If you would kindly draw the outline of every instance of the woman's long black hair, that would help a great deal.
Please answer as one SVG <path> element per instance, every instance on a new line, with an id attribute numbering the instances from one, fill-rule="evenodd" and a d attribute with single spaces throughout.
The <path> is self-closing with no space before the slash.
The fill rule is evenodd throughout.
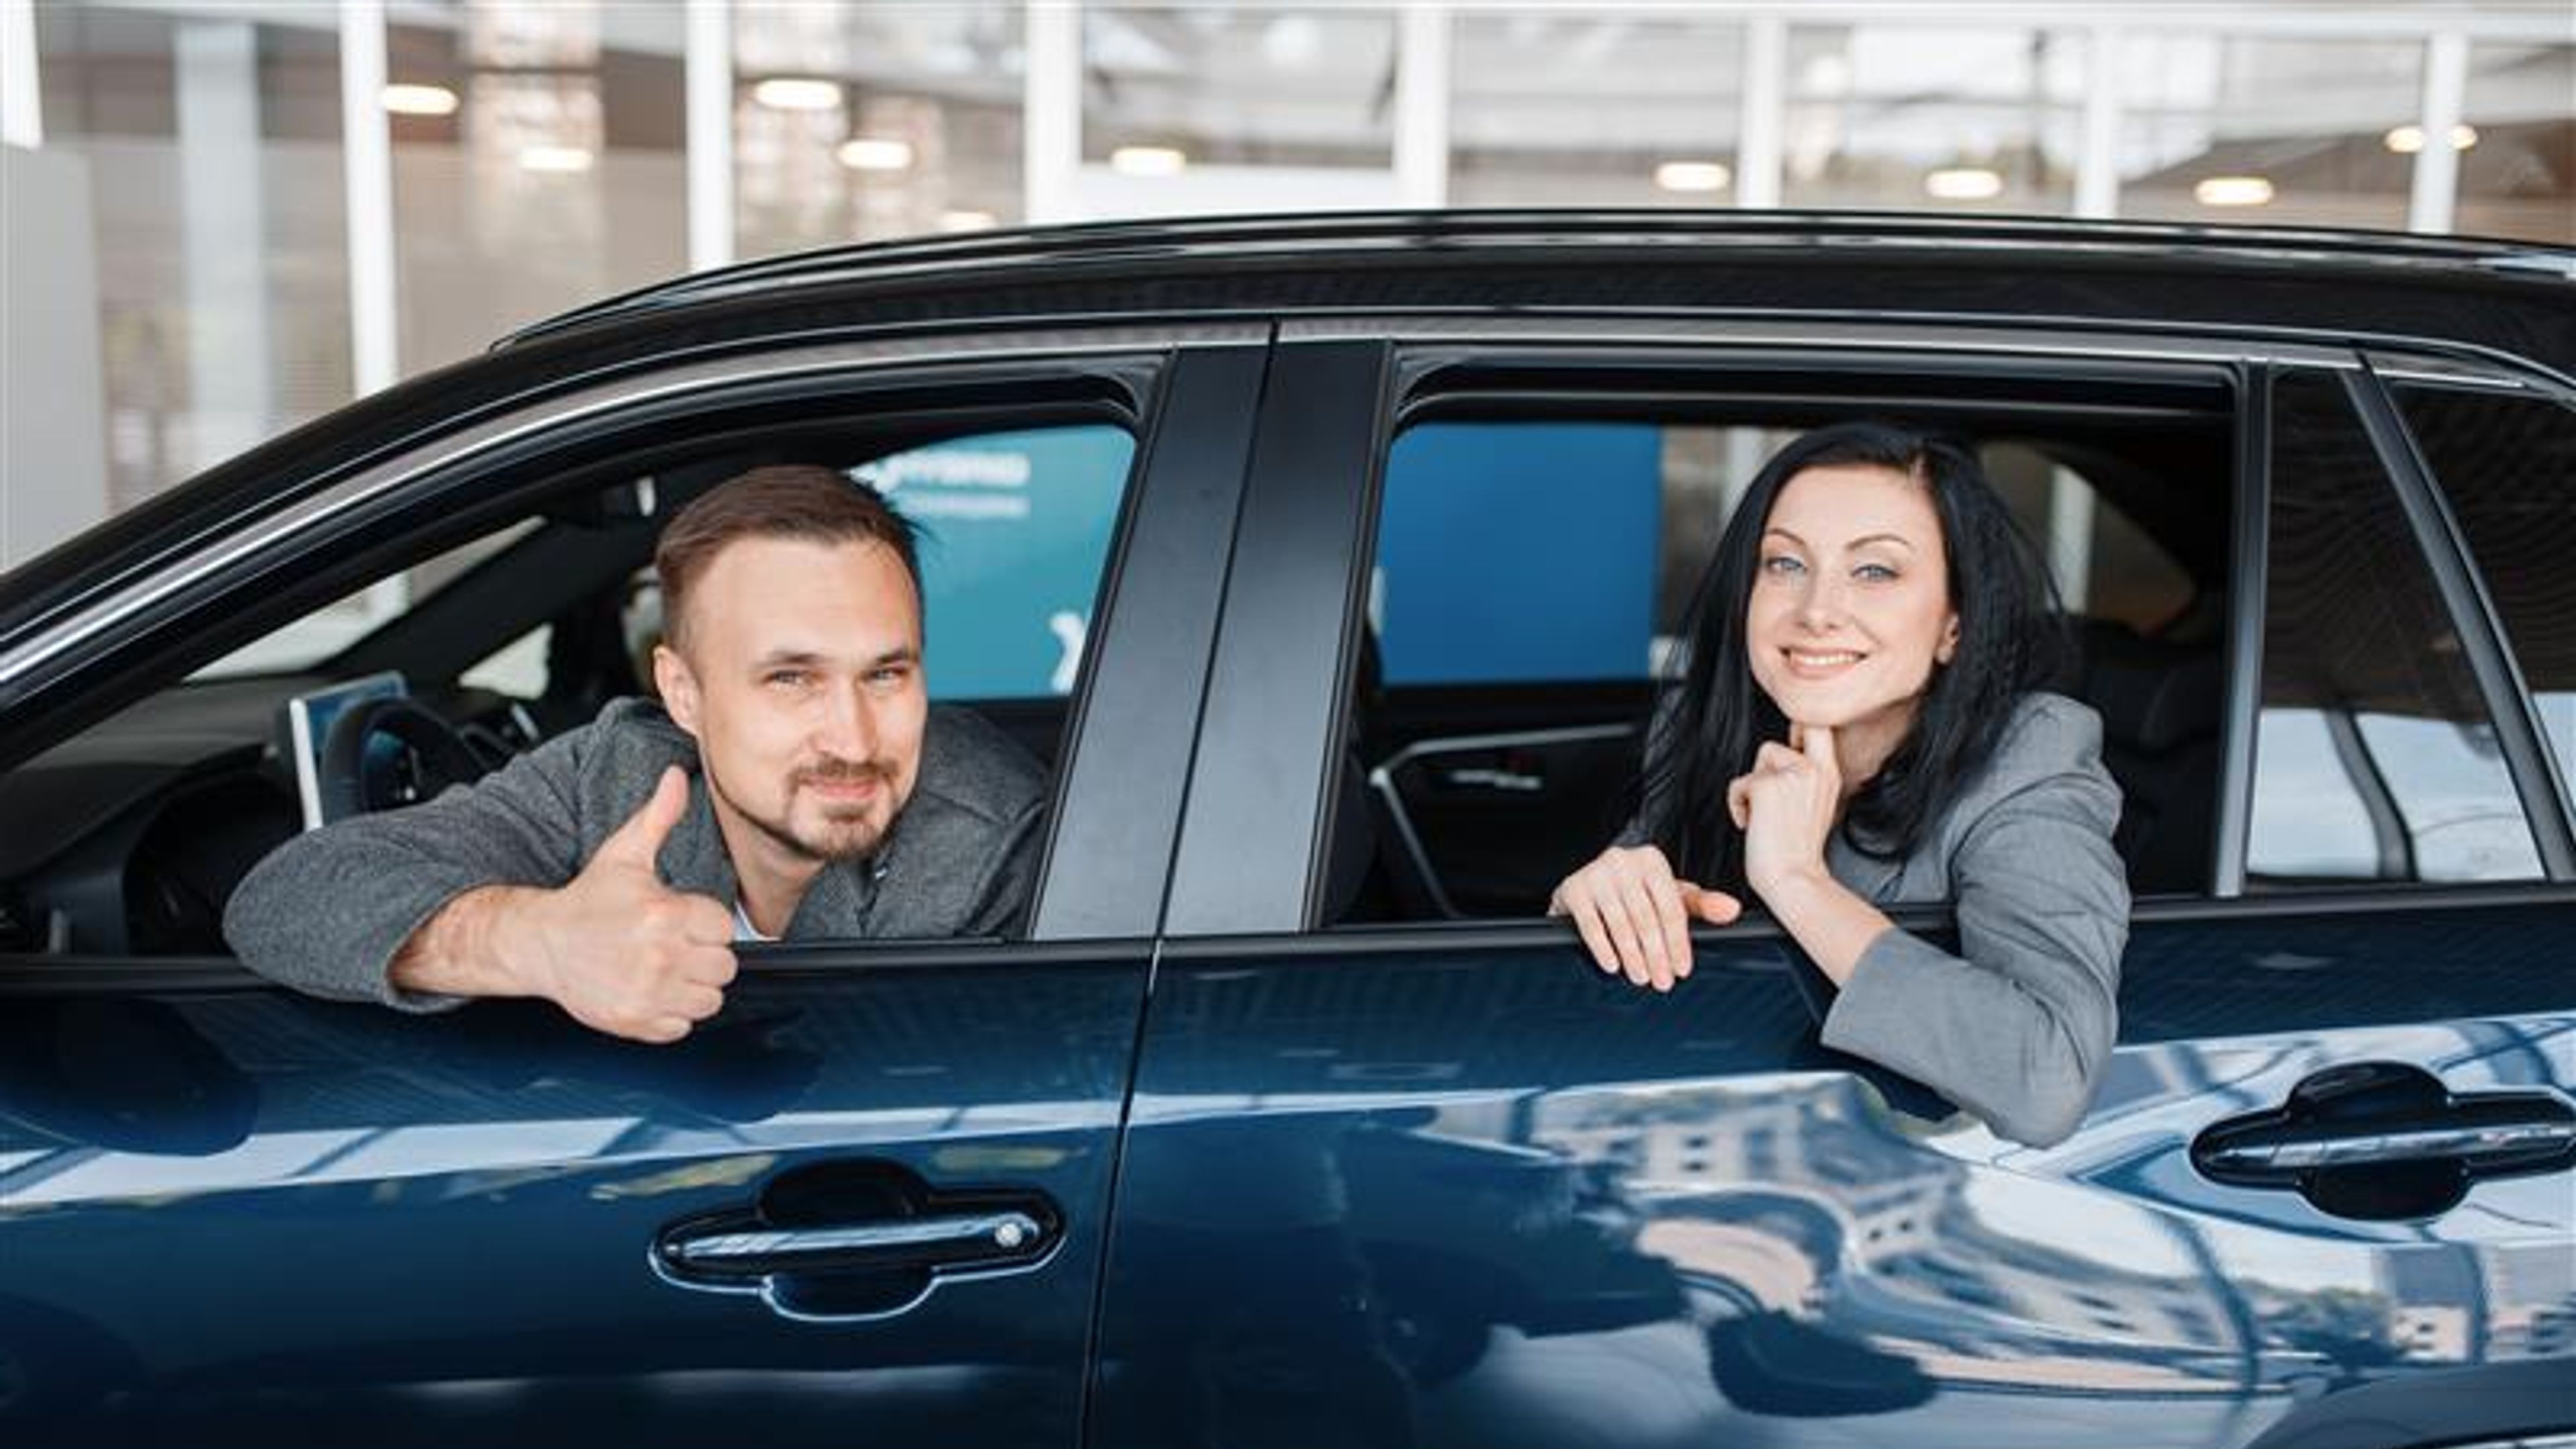
<path id="1" fill-rule="evenodd" d="M 1809 468 L 1863 464 L 1902 472 L 1928 487 L 1944 537 L 1948 594 L 1960 624 L 1951 662 L 1935 667 L 1912 729 L 1876 775 L 1850 802 L 1841 825 L 1847 839 L 1865 853 L 1889 858 L 1910 852 L 1942 810 L 1991 757 L 2018 695 L 2051 681 L 2064 655 L 2064 638 L 2050 575 L 1970 449 L 1954 440 L 1887 421 L 1837 423 L 1808 432 L 1781 449 L 1759 470 L 1729 521 L 1692 604 L 1684 675 L 1659 709 L 1649 734 L 1639 814 L 1645 839 L 1662 848 L 1682 878 L 1737 892 L 1744 890 L 1741 838 L 1725 806 L 1728 783 L 1750 769 L 1761 742 L 1787 740 L 1787 720 L 1752 677 L 1744 633 L 1763 531 L 1786 482 Z"/>

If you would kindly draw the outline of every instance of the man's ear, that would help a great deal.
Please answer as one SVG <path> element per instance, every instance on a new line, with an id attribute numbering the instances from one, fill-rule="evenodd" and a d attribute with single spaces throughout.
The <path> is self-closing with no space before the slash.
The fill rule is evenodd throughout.
<path id="1" fill-rule="evenodd" d="M 701 701 L 697 680 L 684 658 L 668 644 L 655 645 L 652 662 L 656 689 L 666 710 L 681 728 L 693 736 L 697 735 Z"/>

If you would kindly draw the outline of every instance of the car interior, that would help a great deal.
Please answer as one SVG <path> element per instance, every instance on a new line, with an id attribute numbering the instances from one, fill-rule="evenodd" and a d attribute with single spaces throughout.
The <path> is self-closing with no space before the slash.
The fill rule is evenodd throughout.
<path id="1" fill-rule="evenodd" d="M 303 826 L 288 703 L 389 672 L 452 748 L 398 747 L 377 737 L 351 756 L 364 808 L 395 808 L 588 719 L 610 697 L 649 690 L 649 649 L 659 623 L 648 563 L 659 524 L 704 488 L 753 464 L 789 460 L 862 464 L 961 436 L 960 426 L 861 429 L 788 426 L 559 467 L 512 515 L 466 520 L 379 553 L 374 566 L 408 571 L 408 604 L 320 653 L 278 652 L 271 638 L 144 697 L 0 777 L 0 953 L 53 957 L 222 955 L 222 904 L 256 860 Z M 2223 382 L 2054 397 L 2027 378 L 1919 388 L 1856 406 L 1849 379 L 1774 378 L 1760 395 L 1673 399 L 1648 388 L 1548 402 L 1465 387 L 1404 417 L 1403 426 L 1516 427 L 1551 418 L 1650 425 L 1665 456 L 1750 467 L 1769 447 L 1717 457 L 1720 436 L 1775 445 L 1797 429 L 1864 411 L 1920 419 L 1973 439 L 2035 532 L 2047 528 L 2049 488 L 2077 488 L 2090 500 L 2087 592 L 2066 618 L 2080 661 L 2060 686 L 2103 713 L 2108 764 L 2127 794 L 2118 842 L 2140 896 L 2205 890 L 2212 856 L 2234 450 L 2233 397 Z M 1723 511 L 1710 492 L 1665 487 L 1643 565 L 1656 577 L 1652 646 L 1613 676 L 1439 681 L 1406 666 L 1425 646 L 1362 621 L 1351 653 L 1346 762 L 1336 785 L 1323 925 L 1536 917 L 1561 875 L 1606 844 L 1625 818 L 1656 673 Z M 1065 692 L 958 695 L 1052 767 L 1068 714 Z M 346 612 L 364 590 L 307 602 L 306 619 Z M 1556 601 L 1586 576 L 1571 568 L 1531 594 Z M 1410 486 L 1401 445 L 1382 492 L 1390 502 Z"/>
<path id="2" fill-rule="evenodd" d="M 574 466 L 542 484 L 529 511 L 459 540 L 433 534 L 380 560 L 405 578 L 410 598 L 348 638 L 372 583 L 311 609 L 248 646 L 144 697 L 0 776 L 0 918 L 0 953 L 46 957 L 221 956 L 223 904 L 256 862 L 305 826 L 290 717 L 294 706 L 337 700 L 351 682 L 397 676 L 401 720 L 344 709 L 337 722 L 359 809 L 392 809 L 479 774 L 592 716 L 610 698 L 651 692 L 650 653 L 661 623 L 649 562 L 662 522 L 708 487 L 747 468 L 780 461 L 827 462 L 860 473 L 874 462 L 959 442 L 956 426 L 925 431 L 772 429 L 756 442 L 722 441 Z M 1066 696 L 1043 687 L 999 697 L 950 698 L 975 708 L 1052 769 L 1068 712 Z M 924 528 L 924 573 L 942 567 L 942 528 Z M 353 741 L 350 726 L 374 727 Z"/>
<path id="3" fill-rule="evenodd" d="M 1767 396 L 1640 413 L 1576 405 L 1573 416 L 1643 420 L 1663 433 L 1666 524 L 1683 523 L 1688 537 L 1665 537 L 1653 643 L 1628 677 L 1422 683 L 1390 677 L 1384 662 L 1396 644 L 1374 620 L 1364 624 L 1350 691 L 1346 753 L 1321 896 L 1328 925 L 1526 917 L 1540 914 L 1556 882 L 1611 841 L 1632 810 L 1645 729 L 1674 636 L 1684 630 L 1683 607 L 1723 523 L 1723 510 L 1676 508 L 1676 463 L 1694 436 L 1733 435 L 1755 444 L 1736 455 L 1756 462 L 1800 429 L 1857 413 L 1852 404 Z M 2233 515 L 2234 419 L 2223 387 L 2152 398 L 2102 398 L 2051 407 L 2028 398 L 1904 395 L 1865 411 L 1936 426 L 1972 442 L 2036 543 L 2050 538 L 2049 489 L 2085 494 L 2080 592 L 2059 568 L 2070 660 L 2054 687 L 2091 705 L 2103 716 L 2105 762 L 2125 794 L 2116 842 L 2139 897 L 2205 892 L 2212 864 L 2225 675 L 2226 574 Z M 1532 563 L 1546 582 L 1514 581 L 1555 598 L 1633 568 L 1634 560 L 1541 558 Z M 1505 429 L 1529 425 L 1530 405 L 1481 399 L 1425 417 Z M 1400 447 L 1382 488 L 1382 551 L 1408 477 Z M 1385 579 L 1378 591 L 1393 616 L 1401 584 Z M 1558 551 L 1562 535 L 1542 533 L 1538 548 Z"/>

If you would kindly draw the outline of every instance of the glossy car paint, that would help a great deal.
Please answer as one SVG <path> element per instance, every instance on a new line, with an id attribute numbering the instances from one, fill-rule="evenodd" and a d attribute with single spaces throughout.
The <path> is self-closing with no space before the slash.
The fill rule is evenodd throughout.
<path id="1" fill-rule="evenodd" d="M 855 975 L 828 950 L 756 962 L 723 1018 L 668 1051 L 618 1043 L 582 1030 L 551 1009 L 502 1002 L 432 1019 L 245 990 L 19 1000 L 0 1024 L 1 1358 L 14 1374 L 12 1408 L 55 1410 L 9 1443 L 454 1443 L 484 1435 L 700 1446 L 756 1423 L 763 1443 L 845 1443 L 854 1422 L 902 1439 L 1044 1446 L 1075 1442 L 1105 1197 L 1144 971 L 1142 950 L 1075 951 L 1046 966 L 975 964 L 972 947 Z M 831 1288 L 872 1285 L 862 1273 L 783 1275 L 771 1293 L 680 1288 L 651 1270 L 655 1236 L 698 1213 L 757 1204 L 802 1171 L 855 1162 L 896 1166 L 944 1189 L 1040 1194 L 1061 1210 L 1062 1235 L 1027 1267 L 830 1300 Z M 858 1193 L 824 1200 L 825 1221 L 868 1222 L 880 1206 Z"/>
<path id="2" fill-rule="evenodd" d="M 1110 1260 L 1097 1431 L 1106 1443 L 1823 1444 L 2200 1446 L 2244 1443 L 2338 1389 L 2565 1355 L 2576 1348 L 2568 1168 L 2475 1183 L 2456 1207 L 2382 1222 L 2324 1212 L 2294 1191 L 2225 1187 L 2194 1170 L 2193 1139 L 2223 1118 L 2282 1103 L 2300 1081 L 2356 1060 L 2413 1063 L 2460 1092 L 2576 1089 L 2561 910 L 2538 901 L 2404 912 L 2298 907 L 2244 921 L 2146 918 L 2131 947 L 2121 1048 L 2084 1127 L 2046 1150 L 2009 1144 L 1930 1095 L 1817 1045 L 1812 983 L 1769 933 L 1704 933 L 1694 977 L 1668 998 L 1603 978 L 1542 930 L 1495 928 L 1470 947 L 1417 932 L 1165 954 L 1137 1084 Z M 2467 942 L 2476 958 L 2423 1021 L 2423 966 Z"/>

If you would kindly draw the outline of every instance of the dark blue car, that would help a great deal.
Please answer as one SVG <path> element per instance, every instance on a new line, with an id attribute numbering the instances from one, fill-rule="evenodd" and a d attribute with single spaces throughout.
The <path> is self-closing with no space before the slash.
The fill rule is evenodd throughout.
<path id="1" fill-rule="evenodd" d="M 562 318 L 272 442 L 0 579 L 0 1443 L 41 1444 L 1920 1445 L 2310 1446 L 2531 1442 L 2576 1421 L 2576 253 L 2505 244 L 2311 232 L 1882 218 L 1472 214 L 1079 228 L 823 252 L 697 276 Z M 1668 998 L 1600 976 L 1545 895 L 1615 830 L 1686 594 L 1751 466 L 1783 432 L 1863 413 L 1933 421 L 1969 437 L 2053 559 L 2126 803 L 2118 840 L 2135 892 L 2116 1058 L 2086 1120 L 2051 1146 L 2015 1144 L 1916 1084 L 1819 1046 L 1820 979 L 1759 916 L 1697 934 L 1697 973 Z M 675 1047 L 627 1045 L 517 1001 L 427 1018 L 296 997 L 228 960 L 217 923 L 241 874 L 320 810 L 397 808 L 634 694 L 659 610 L 646 566 L 659 522 L 717 478 L 783 459 L 869 476 L 927 526 L 931 684 L 1006 726 L 1053 767 L 1051 839 L 1027 939 L 754 947 L 723 1014 Z M 438 721 L 437 740 L 357 738 L 353 801 L 316 802 L 335 708 L 394 690 Z"/>

